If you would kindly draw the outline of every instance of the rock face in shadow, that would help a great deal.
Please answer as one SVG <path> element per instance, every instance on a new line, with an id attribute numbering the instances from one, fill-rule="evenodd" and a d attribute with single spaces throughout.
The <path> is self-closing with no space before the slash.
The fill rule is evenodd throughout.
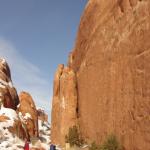
<path id="1" fill-rule="evenodd" d="M 5 59 L 0 58 L 0 100 L 1 106 L 3 103 L 4 107 L 8 108 L 12 108 L 12 109 L 16 110 L 17 106 L 19 102 L 19 100 L 16 90 L 13 86 L 12 80 L 11 79 L 11 75 L 9 67 Z"/>
<path id="2" fill-rule="evenodd" d="M 77 118 L 76 107 L 77 109 L 77 91 L 76 76 L 73 70 L 68 67 L 64 67 L 63 65 L 59 65 L 55 75 L 54 84 L 54 88 L 53 93 L 54 93 L 53 97 L 52 112 L 52 123 L 51 128 L 53 129 L 51 135 L 52 143 L 64 145 L 65 143 L 65 136 L 67 135 L 69 128 L 76 124 Z"/>
<path id="3" fill-rule="evenodd" d="M 150 35 L 150 0 L 89 0 L 81 20 L 75 46 L 69 58 L 68 65 L 76 73 L 78 89 L 77 91 L 78 115 L 79 124 L 82 135 L 86 141 L 91 142 L 95 141 L 99 143 L 104 140 L 107 135 L 113 133 L 118 137 L 126 150 L 131 150 L 135 149 L 142 150 L 148 150 L 150 147 L 150 125 L 150 113 L 149 109 L 150 99 L 150 41 L 149 43 Z M 52 115 L 58 113 L 53 111 Z M 61 120 L 57 120 L 58 123 Z"/>
<path id="4" fill-rule="evenodd" d="M 18 111 L 19 116 L 26 131 L 27 136 L 28 134 L 28 139 L 32 138 L 33 137 L 38 137 L 38 116 L 35 104 L 30 94 L 26 92 L 21 92 L 19 96 L 20 104 L 18 107 L 17 111 Z"/>

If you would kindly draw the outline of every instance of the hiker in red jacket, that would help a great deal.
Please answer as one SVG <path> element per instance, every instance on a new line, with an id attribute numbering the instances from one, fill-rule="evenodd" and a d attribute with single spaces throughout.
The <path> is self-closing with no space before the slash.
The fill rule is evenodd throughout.
<path id="1" fill-rule="evenodd" d="M 27 139 L 25 139 L 25 143 L 24 150 L 29 150 L 29 143 Z"/>

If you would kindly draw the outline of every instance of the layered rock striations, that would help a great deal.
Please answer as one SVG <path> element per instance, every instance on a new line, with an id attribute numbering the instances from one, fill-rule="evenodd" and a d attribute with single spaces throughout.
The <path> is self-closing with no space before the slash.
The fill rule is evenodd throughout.
<path id="1" fill-rule="evenodd" d="M 54 89 L 53 93 L 54 93 L 53 97 L 52 114 L 52 121 L 51 128 L 53 129 L 51 135 L 52 143 L 64 145 L 65 141 L 65 136 L 67 135 L 69 128 L 77 124 L 77 114 L 76 110 L 77 106 L 77 89 L 76 76 L 74 72 L 71 68 L 67 67 L 62 66 L 64 65 L 59 65 L 55 75 L 54 84 Z"/>
<path id="2" fill-rule="evenodd" d="M 119 139 L 123 145 L 125 150 L 132 150 L 136 149 L 141 150 L 150 150 L 150 125 L 150 113 L 149 109 L 150 99 L 150 52 L 150 1 L 148 0 L 89 0 L 81 20 L 74 49 L 70 55 L 68 63 L 69 68 L 75 72 L 77 81 L 77 99 L 78 121 L 82 135 L 86 141 L 91 142 L 95 141 L 98 143 L 102 142 L 108 134 L 114 133 Z M 52 118 L 52 123 L 55 118 L 55 123 L 61 121 L 60 117 Z M 59 129 L 63 128 L 59 123 L 54 127 Z M 51 116 L 55 116 L 57 113 L 54 108 Z M 57 105 L 61 105 L 61 99 L 58 97 Z M 59 78 L 59 83 L 66 84 L 61 82 Z M 53 103 L 55 103 L 55 99 L 53 99 Z M 52 132 L 55 131 L 52 127 Z M 54 88 L 56 83 L 54 81 Z M 59 138 L 63 137 L 61 134 Z"/>

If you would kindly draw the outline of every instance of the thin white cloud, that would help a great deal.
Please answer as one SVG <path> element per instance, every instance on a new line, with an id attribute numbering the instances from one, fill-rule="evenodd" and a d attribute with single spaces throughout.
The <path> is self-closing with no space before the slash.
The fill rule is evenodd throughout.
<path id="1" fill-rule="evenodd" d="M 34 99 L 37 106 L 44 108 L 50 115 L 50 95 L 51 97 L 50 84 L 48 80 L 47 82 L 44 76 L 44 75 L 40 69 L 36 66 L 23 57 L 19 52 L 13 45 L 13 44 L 8 41 L 1 38 L 0 39 L 0 57 L 1 57 L 5 58 L 9 65 L 11 70 L 12 78 L 14 85 L 19 93 L 21 91 L 26 91 L 30 93 Z"/>

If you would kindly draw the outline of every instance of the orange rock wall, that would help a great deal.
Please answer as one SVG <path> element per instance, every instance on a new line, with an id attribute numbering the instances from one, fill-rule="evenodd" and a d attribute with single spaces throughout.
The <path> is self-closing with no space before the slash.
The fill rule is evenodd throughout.
<path id="1" fill-rule="evenodd" d="M 150 50 L 150 0 L 108 0 L 110 1 L 102 0 L 90 0 L 87 5 L 84 13 L 82 17 L 74 50 L 72 53 L 72 61 L 68 64 L 77 72 L 79 115 L 79 122 L 83 136 L 86 140 L 101 142 L 105 138 L 107 134 L 113 133 L 117 135 L 124 146 L 126 150 L 150 150 L 150 125 L 150 110 L 149 112 L 150 96 Z"/>
<path id="2" fill-rule="evenodd" d="M 75 125 L 77 120 L 77 115 L 76 111 L 77 105 L 77 91 L 76 76 L 73 70 L 68 67 L 64 67 L 63 65 L 59 65 L 55 75 L 54 84 L 54 93 L 53 97 L 52 114 L 52 123 L 51 128 L 53 129 L 51 135 L 52 143 L 64 145 L 65 143 L 65 137 L 68 133 L 69 127 L 71 127 Z"/>
<path id="3" fill-rule="evenodd" d="M 125 150 L 150 150 L 150 107 L 150 59 L 150 1 L 148 0 L 89 0 L 81 20 L 74 49 L 70 55 L 68 63 L 68 66 L 73 69 L 77 77 L 77 93 L 78 98 L 77 102 L 78 106 L 78 119 L 82 136 L 89 142 L 95 141 L 98 143 L 102 142 L 108 134 L 114 133 L 119 139 L 124 146 Z"/>
<path id="4" fill-rule="evenodd" d="M 39 133 L 38 135 L 38 116 L 35 104 L 30 94 L 26 92 L 21 92 L 19 96 L 20 104 L 17 110 L 21 120 L 24 125 L 24 126 L 26 130 L 27 135 L 28 133 L 28 138 L 37 137 L 38 137 Z M 31 115 L 29 116 L 31 117 L 27 117 L 27 114 Z"/>

